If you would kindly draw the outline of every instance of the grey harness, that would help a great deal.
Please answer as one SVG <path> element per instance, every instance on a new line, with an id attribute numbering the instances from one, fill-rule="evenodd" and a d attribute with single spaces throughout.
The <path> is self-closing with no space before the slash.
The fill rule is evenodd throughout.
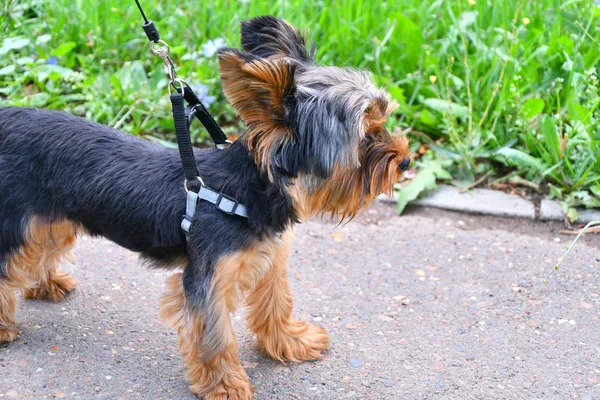
<path id="1" fill-rule="evenodd" d="M 189 241 L 189 233 L 193 218 L 196 211 L 198 200 L 204 200 L 214 204 L 219 211 L 229 215 L 235 215 L 246 218 L 248 217 L 246 207 L 234 199 L 207 187 L 202 185 L 198 193 L 191 190 L 187 190 L 186 214 L 182 217 L 181 227 Z"/>

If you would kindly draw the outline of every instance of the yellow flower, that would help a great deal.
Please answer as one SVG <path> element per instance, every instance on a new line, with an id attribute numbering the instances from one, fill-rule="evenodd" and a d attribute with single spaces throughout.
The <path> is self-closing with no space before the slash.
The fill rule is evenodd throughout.
<path id="1" fill-rule="evenodd" d="M 522 21 L 524 25 L 528 25 L 531 22 L 529 18 L 525 17 L 522 20 Z"/>
<path id="2" fill-rule="evenodd" d="M 474 0 L 468 0 L 468 3 L 472 6 L 476 4 L 476 1 Z"/>
<path id="3" fill-rule="evenodd" d="M 433 85 L 437 80 L 437 76 L 433 75 L 430 75 L 429 78 L 430 81 Z"/>

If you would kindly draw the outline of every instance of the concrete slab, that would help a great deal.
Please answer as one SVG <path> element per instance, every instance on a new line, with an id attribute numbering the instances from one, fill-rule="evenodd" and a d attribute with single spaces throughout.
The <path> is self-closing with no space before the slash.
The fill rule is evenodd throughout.
<path id="1" fill-rule="evenodd" d="M 449 210 L 480 214 L 509 217 L 535 218 L 535 211 L 533 203 L 516 195 L 511 195 L 503 192 L 487 189 L 476 189 L 462 194 L 456 187 L 445 185 L 439 185 L 438 190 L 427 196 L 420 199 L 413 203 L 420 206 L 424 206 L 440 208 Z"/>
<path id="2" fill-rule="evenodd" d="M 546 221 L 549 220 L 556 220 L 558 221 L 563 220 L 565 215 L 562 209 L 562 207 L 557 201 L 547 200 L 543 199 L 541 203 L 540 208 L 540 213 L 539 218 Z"/>
<path id="3" fill-rule="evenodd" d="M 459 189 L 448 185 L 438 185 L 438 189 L 429 193 L 411 204 L 416 206 L 431 207 L 474 214 L 481 214 L 504 217 L 513 217 L 535 219 L 535 206 L 532 202 L 517 195 L 513 195 L 490 189 L 474 189 L 466 193 L 461 193 Z M 546 221 L 563 221 L 565 216 L 560 203 L 552 200 L 542 200 L 538 219 Z M 600 220 L 600 210 L 588 209 L 580 209 L 579 214 L 579 219 L 575 222 L 583 224 Z M 383 195 L 378 198 L 384 202 L 391 202 L 396 203 L 397 198 Z"/>
<path id="4" fill-rule="evenodd" d="M 550 200 L 542 200 L 540 207 L 540 213 L 539 218 L 542 220 L 551 220 L 560 221 L 564 220 L 564 213 L 561 204 L 556 201 Z M 600 221 L 600 210 L 588 209 L 578 209 L 579 217 L 576 222 L 582 224 L 586 224 L 592 221 Z"/>

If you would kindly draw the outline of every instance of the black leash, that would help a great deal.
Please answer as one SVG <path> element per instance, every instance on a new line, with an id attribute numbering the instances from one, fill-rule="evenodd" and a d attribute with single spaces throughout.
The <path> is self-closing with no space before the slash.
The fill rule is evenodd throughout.
<path id="1" fill-rule="evenodd" d="M 199 176 L 195 159 L 185 111 L 184 100 L 180 93 L 172 93 L 170 96 L 171 103 L 177 142 L 180 156 L 184 170 L 185 180 L 185 185 L 187 189 L 197 191 L 201 182 L 197 180 Z"/>
<path id="2" fill-rule="evenodd" d="M 147 18 L 138 0 L 134 0 L 144 20 L 142 27 L 150 42 L 151 51 L 162 59 L 167 67 L 170 80 L 169 92 L 172 105 L 177 142 L 185 174 L 187 188 L 197 191 L 201 182 L 198 176 L 197 168 L 193 154 L 193 150 L 189 132 L 189 128 L 195 117 L 201 122 L 208 132 L 217 148 L 227 148 L 231 143 L 214 119 L 188 84 L 177 76 L 174 65 L 169 56 L 169 46 L 162 40 L 153 22 Z M 171 93 L 171 86 L 175 89 L 175 93 Z"/>
<path id="3" fill-rule="evenodd" d="M 186 208 L 186 214 L 182 216 L 181 227 L 188 239 L 198 200 L 203 200 L 214 204 L 219 211 L 232 216 L 248 217 L 247 208 L 236 200 L 224 194 L 207 187 L 199 175 L 194 155 L 189 129 L 192 122 L 195 118 L 199 119 L 210 135 L 216 147 L 221 149 L 227 147 L 231 144 L 217 123 L 203 105 L 201 101 L 185 81 L 177 77 L 174 65 L 169 56 L 169 45 L 162 40 L 153 22 L 147 18 L 138 0 L 134 0 L 144 20 L 142 27 L 150 42 L 150 50 L 162 59 L 167 68 L 170 81 L 168 89 L 171 102 L 177 143 L 185 175 L 184 187 L 187 193 Z M 170 89 L 174 87 L 174 92 Z"/>

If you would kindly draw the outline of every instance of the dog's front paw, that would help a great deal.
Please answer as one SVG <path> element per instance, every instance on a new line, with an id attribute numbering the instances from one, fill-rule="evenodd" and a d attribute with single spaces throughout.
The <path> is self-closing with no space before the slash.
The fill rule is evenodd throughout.
<path id="1" fill-rule="evenodd" d="M 300 362 L 321 359 L 324 351 L 328 350 L 330 346 L 329 336 L 324 328 L 307 323 L 293 318 L 272 335 L 262 335 L 258 337 L 259 345 L 260 349 L 272 358 L 279 361 L 285 361 Z"/>
<path id="2" fill-rule="evenodd" d="M 21 331 L 17 328 L 16 327 L 11 325 L 11 326 L 4 327 L 0 328 L 0 343 L 3 342 L 12 342 L 20 335 Z"/>
<path id="3" fill-rule="evenodd" d="M 246 378 L 245 382 L 236 382 L 237 387 L 228 385 L 223 381 L 216 385 L 211 390 L 207 392 L 205 387 L 197 387 L 197 385 L 192 385 L 190 388 L 192 392 L 200 399 L 207 400 L 252 400 L 252 387 Z"/>

